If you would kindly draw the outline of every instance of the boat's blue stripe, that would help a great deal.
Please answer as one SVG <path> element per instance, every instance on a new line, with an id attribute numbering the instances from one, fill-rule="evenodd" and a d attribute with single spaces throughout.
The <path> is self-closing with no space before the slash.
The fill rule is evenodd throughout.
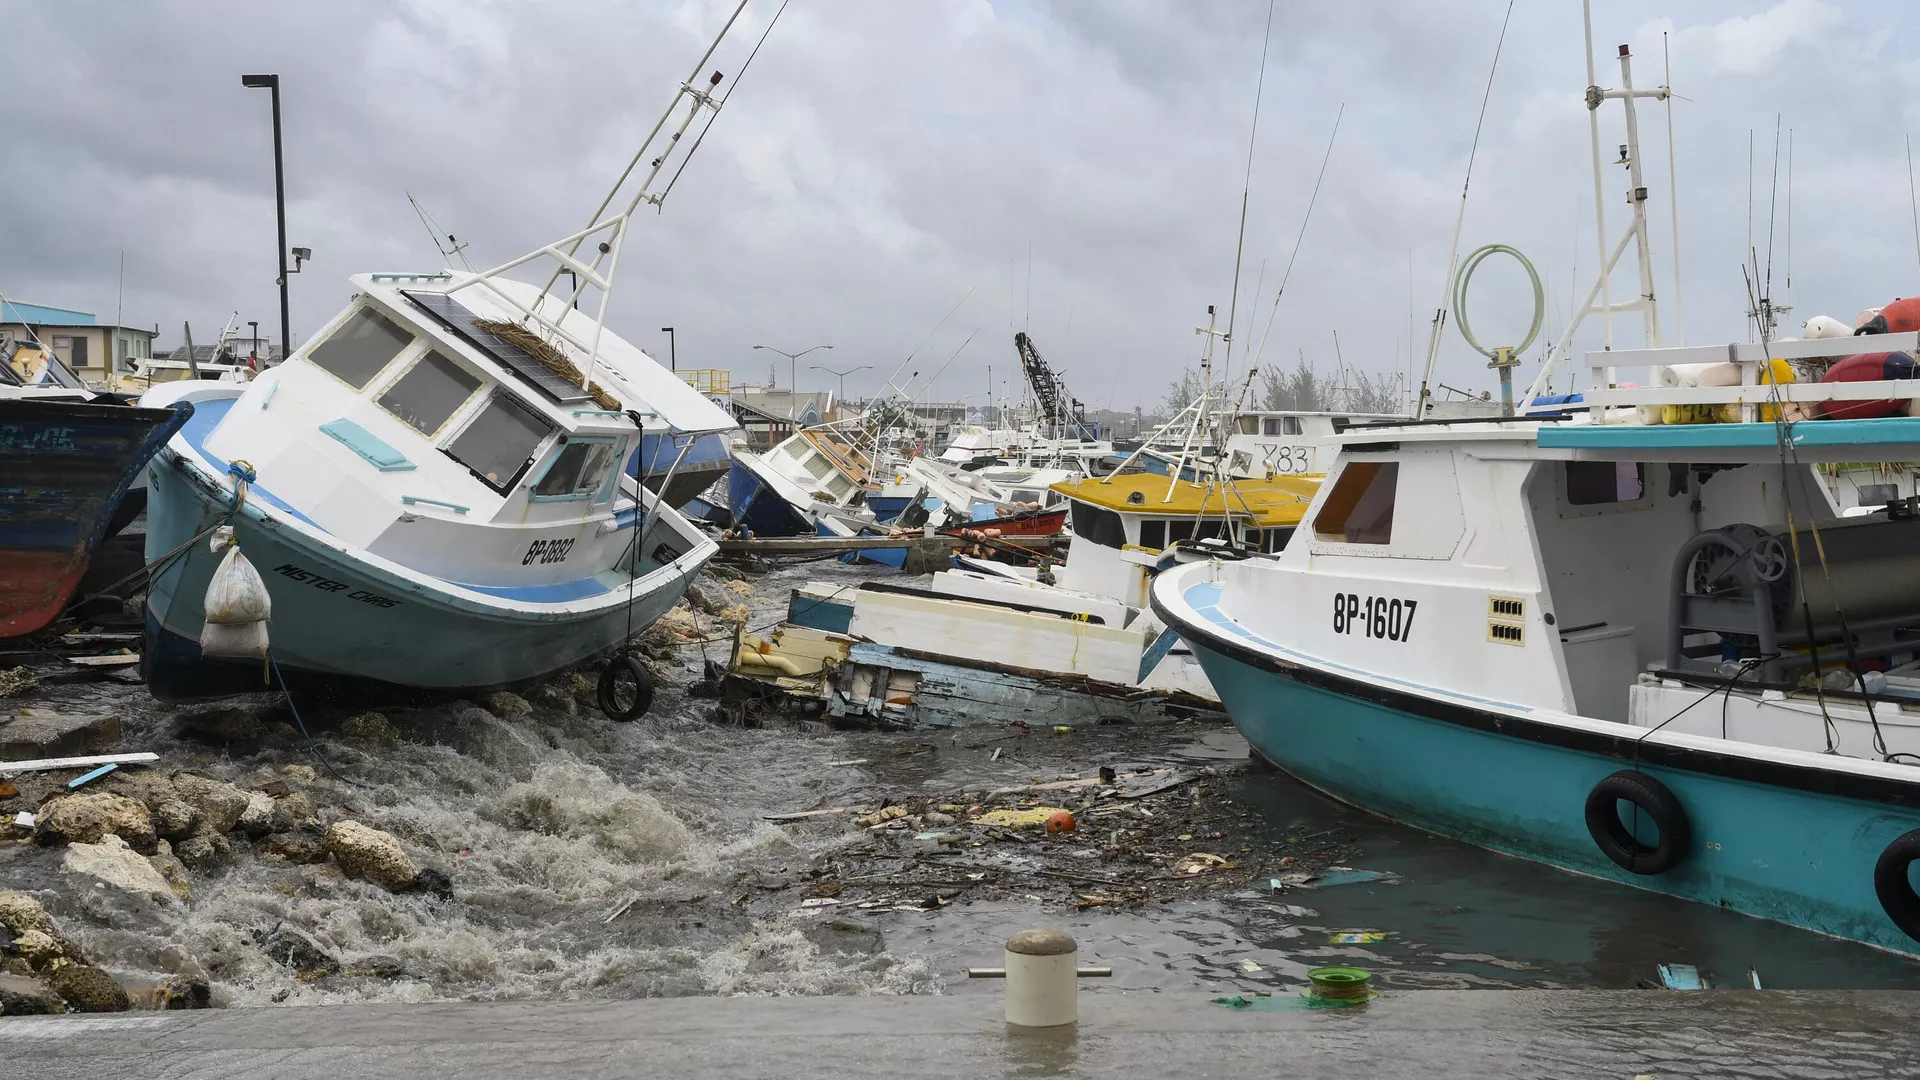
<path id="1" fill-rule="evenodd" d="M 540 603 L 562 603 L 606 594 L 612 591 L 594 577 L 544 585 L 504 587 L 454 583 L 457 587 L 502 598 Z"/>
<path id="2" fill-rule="evenodd" d="M 1769 448 L 1779 444 L 1780 426 L 1773 423 L 1734 423 L 1730 424 L 1640 425 L 1632 424 L 1548 425 L 1539 430 L 1538 445 L 1543 448 L 1612 450 L 1667 449 L 1746 449 Z M 1864 419 L 1799 421 L 1789 425 L 1792 444 L 1799 447 L 1845 447 L 1883 445 L 1920 445 L 1920 417 L 1889 417 Z"/>
<path id="3" fill-rule="evenodd" d="M 236 399 L 221 399 L 195 403 L 194 413 L 179 432 L 191 448 L 219 472 L 224 473 L 229 463 L 208 451 L 205 446 L 205 439 L 227 414 Z M 266 504 L 319 531 L 326 532 L 318 523 L 272 494 L 270 490 L 257 483 L 249 485 L 248 498 Z"/>
<path id="4" fill-rule="evenodd" d="M 1236 636 L 1255 643 L 1265 649 L 1282 654 L 1297 662 L 1308 663 L 1367 681 L 1394 685 L 1422 694 L 1443 696 L 1451 699 L 1526 713 L 1534 710 L 1528 705 L 1474 696 L 1401 679 L 1382 673 L 1360 669 L 1304 654 L 1255 635 L 1218 608 L 1223 589 L 1217 584 L 1202 582 L 1188 587 L 1183 598 L 1198 616 Z"/>

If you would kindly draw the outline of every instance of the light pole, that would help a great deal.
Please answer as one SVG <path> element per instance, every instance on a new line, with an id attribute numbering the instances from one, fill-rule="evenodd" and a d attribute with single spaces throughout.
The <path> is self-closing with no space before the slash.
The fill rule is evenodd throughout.
<path id="1" fill-rule="evenodd" d="M 259 370 L 260 366 L 257 349 L 258 341 L 258 322 L 250 319 L 248 323 L 250 330 L 250 352 L 249 356 L 250 364 L 255 370 Z"/>
<path id="2" fill-rule="evenodd" d="M 836 376 L 839 381 L 839 388 L 837 394 L 837 400 L 844 404 L 845 397 L 844 388 L 844 379 L 847 375 L 860 370 L 870 369 L 872 365 L 860 365 L 843 371 L 820 365 L 810 365 L 810 370 L 822 370 Z"/>
<path id="3" fill-rule="evenodd" d="M 284 194 L 284 180 L 280 112 L 279 79 L 277 74 L 254 74 L 242 76 L 243 88 L 270 88 L 274 147 L 276 202 L 278 234 L 278 256 L 281 327 L 282 363 L 290 356 L 290 345 L 287 256 L 288 252 Z"/>
<path id="4" fill-rule="evenodd" d="M 797 418 L 797 358 L 820 349 L 832 350 L 833 346 L 829 344 L 817 345 L 796 353 L 791 353 L 762 344 L 757 344 L 751 347 L 755 350 L 765 349 L 787 357 L 790 361 L 790 420 Z"/>
<path id="5" fill-rule="evenodd" d="M 670 370 L 677 371 L 677 367 L 675 337 L 675 328 L 670 326 L 661 328 L 662 332 L 666 333 L 669 337 L 670 361 Z"/>

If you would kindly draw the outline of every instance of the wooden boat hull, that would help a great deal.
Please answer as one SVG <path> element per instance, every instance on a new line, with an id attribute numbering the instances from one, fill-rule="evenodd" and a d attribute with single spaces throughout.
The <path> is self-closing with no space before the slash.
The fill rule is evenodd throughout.
<path id="1" fill-rule="evenodd" d="M 70 603 L 98 545 L 110 534 L 127 492 L 154 453 L 191 416 L 192 408 L 154 409 L 25 396 L 0 399 L 0 639 L 33 633 L 51 624 Z"/>

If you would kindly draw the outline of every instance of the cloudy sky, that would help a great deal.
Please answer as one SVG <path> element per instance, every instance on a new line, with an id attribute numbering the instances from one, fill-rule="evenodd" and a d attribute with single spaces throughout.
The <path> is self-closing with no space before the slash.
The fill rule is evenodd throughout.
<path id="1" fill-rule="evenodd" d="M 926 378 L 974 334 L 931 392 L 976 401 L 1015 372 L 1011 333 L 1025 326 L 1091 407 L 1152 406 L 1199 353 L 1208 304 L 1226 312 L 1267 0 L 793 0 L 661 214 L 640 219 L 627 248 L 611 326 L 664 358 L 663 325 L 677 326 L 680 363 L 766 380 L 766 343 L 791 351 L 833 343 L 800 363 L 803 390 L 834 385 L 806 363 L 873 366 L 846 379 L 849 392 L 876 389 L 964 295 L 967 299 L 907 366 Z M 0 0 L 17 69 L 6 124 L 14 154 L 0 177 L 0 294 L 161 326 L 163 344 L 177 343 L 183 319 L 206 341 L 230 313 L 277 324 L 268 97 L 239 85 L 242 72 L 275 71 L 283 78 L 290 242 L 317 252 L 292 289 L 295 344 L 344 303 L 347 273 L 437 267 L 442 262 L 404 194 L 411 191 L 479 264 L 503 261 L 580 227 L 734 4 L 729 0 L 329 0 L 325 3 Z M 1634 45 L 1636 85 L 1660 84 L 1663 31 L 1673 59 L 1686 340 L 1744 340 L 1750 133 L 1757 150 L 1753 236 L 1776 301 L 1847 319 L 1920 283 L 1904 133 L 1920 126 L 1920 7 L 1896 1 L 1600 2 L 1594 19 L 1601 85 L 1618 85 L 1617 44 Z M 1504 0 L 1277 4 L 1252 179 L 1234 368 L 1261 343 L 1260 362 L 1334 361 L 1385 374 L 1423 357 Z M 1580 9 L 1576 0 L 1520 0 L 1494 80 L 1460 250 L 1507 242 L 1528 254 L 1547 279 L 1547 336 L 1556 336 L 1597 265 Z M 1677 330 L 1664 106 L 1641 108 L 1658 292 L 1670 342 Z M 1518 269 L 1491 263 L 1475 282 L 1474 325 L 1492 343 L 1525 331 L 1527 287 Z M 1283 300 L 1274 301 L 1337 110 L 1345 107 L 1330 167 Z M 711 66 L 732 77 L 778 3 L 754 0 Z M 1481 359 L 1448 329 L 1439 377 L 1455 387 L 1492 386 Z M 1626 223 L 1623 169 L 1604 171 L 1610 245 Z M 1792 129 L 1792 283 L 1788 290 L 1785 129 Z M 1624 139 L 1619 108 L 1602 111 L 1606 156 Z M 1783 127 L 1778 197 L 1773 196 L 1775 116 Z M 1598 346 L 1599 321 L 1588 320 L 1576 347 Z M 1635 318 L 1618 327 L 1623 346 L 1641 341 Z"/>

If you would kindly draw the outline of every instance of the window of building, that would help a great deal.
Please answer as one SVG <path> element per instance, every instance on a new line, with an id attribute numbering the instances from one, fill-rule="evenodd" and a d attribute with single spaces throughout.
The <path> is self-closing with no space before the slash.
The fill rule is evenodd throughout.
<path id="1" fill-rule="evenodd" d="M 476 417 L 453 439 L 444 452 L 467 467 L 496 491 L 504 492 L 510 489 L 530 464 L 532 455 L 553 428 L 543 417 L 511 395 L 499 392 Z"/>
<path id="2" fill-rule="evenodd" d="M 1154 550 L 1159 550 L 1166 547 L 1166 522 L 1162 520 L 1143 520 L 1140 527 L 1140 537 L 1139 546 Z"/>
<path id="3" fill-rule="evenodd" d="M 1123 519 L 1118 513 L 1077 500 L 1072 502 L 1071 521 L 1074 534 L 1099 545 L 1117 549 L 1125 545 L 1125 531 Z"/>
<path id="4" fill-rule="evenodd" d="M 413 341 L 413 335 L 370 307 L 362 307 L 356 311 L 322 343 L 310 351 L 308 359 L 358 390 L 364 388 L 370 379 Z"/>
<path id="5" fill-rule="evenodd" d="M 1391 540 L 1393 511 L 1397 486 L 1398 462 L 1360 461 L 1345 467 L 1315 518 L 1315 538 L 1324 541 L 1364 544 L 1388 544 Z"/>
<path id="6" fill-rule="evenodd" d="M 452 360 L 435 351 L 429 351 L 379 397 L 378 403 L 389 412 L 426 436 L 432 437 L 480 387 L 482 381 Z"/>
<path id="7" fill-rule="evenodd" d="M 562 446 L 533 489 L 535 499 L 581 499 L 593 497 L 601 488 L 618 457 L 613 440 L 598 438 L 574 438 Z"/>
<path id="8" fill-rule="evenodd" d="M 1630 462 L 1567 461 L 1565 474 L 1567 501 L 1570 505 L 1585 506 L 1639 501 L 1645 496 L 1644 464 Z"/>

